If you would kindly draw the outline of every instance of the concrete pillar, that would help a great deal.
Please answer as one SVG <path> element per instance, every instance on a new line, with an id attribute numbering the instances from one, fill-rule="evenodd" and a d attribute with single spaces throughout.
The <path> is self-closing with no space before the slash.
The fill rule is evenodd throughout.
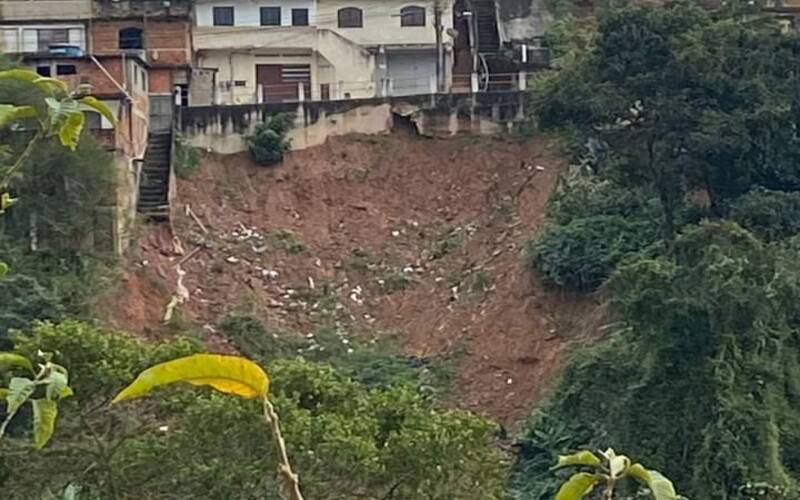
<path id="1" fill-rule="evenodd" d="M 256 101 L 259 105 L 260 104 L 264 102 L 264 90 L 262 85 L 258 84 L 257 83 L 256 90 Z"/>
<path id="2" fill-rule="evenodd" d="M 394 79 L 390 78 L 388 80 L 388 95 L 390 96 L 394 95 L 394 85 L 393 80 Z"/>
<path id="3" fill-rule="evenodd" d="M 471 92 L 476 94 L 479 90 L 479 84 L 478 75 L 476 72 L 472 72 L 470 76 L 470 80 Z"/>
<path id="4" fill-rule="evenodd" d="M 437 84 L 437 80 L 435 75 L 434 75 L 429 78 L 430 85 L 430 94 L 434 94 L 438 93 Z"/>
<path id="5" fill-rule="evenodd" d="M 301 81 L 297 83 L 298 87 L 298 101 L 301 102 L 305 101 L 305 94 L 304 83 Z"/>
<path id="6" fill-rule="evenodd" d="M 525 70 L 521 70 L 520 72 L 519 70 L 518 81 L 518 90 L 523 91 L 525 91 L 527 87 L 527 73 Z"/>

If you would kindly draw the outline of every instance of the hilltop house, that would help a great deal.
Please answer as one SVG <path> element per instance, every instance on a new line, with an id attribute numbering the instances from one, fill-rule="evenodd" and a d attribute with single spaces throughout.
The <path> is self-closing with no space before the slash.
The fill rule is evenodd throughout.
<path id="1" fill-rule="evenodd" d="M 426 93 L 449 87 L 453 52 L 452 5 L 442 0 L 197 0 L 195 4 L 195 25 L 193 39 L 196 67 L 213 71 L 214 102 L 226 104 L 236 104 L 304 99 L 323 100 Z M 441 43 L 437 45 L 437 20 Z"/>

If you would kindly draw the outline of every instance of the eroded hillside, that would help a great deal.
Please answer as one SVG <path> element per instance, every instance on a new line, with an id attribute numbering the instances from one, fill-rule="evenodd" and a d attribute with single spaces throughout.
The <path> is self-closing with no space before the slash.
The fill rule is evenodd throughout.
<path id="1" fill-rule="evenodd" d="M 337 138 L 320 147 L 289 154 L 284 164 L 276 168 L 255 167 L 246 155 L 204 157 L 202 168 L 187 180 L 179 180 L 173 221 L 175 241 L 166 227 L 151 228 L 140 239 L 117 299 L 125 305 L 110 313 L 117 324 L 152 337 L 164 334 L 162 318 L 177 281 L 176 266 L 180 261 L 189 301 L 178 308 L 183 321 L 197 322 L 217 349 L 230 348 L 216 327 L 224 314 L 243 307 L 256 312 L 276 335 L 312 335 L 324 326 L 337 329 L 345 343 L 351 336 L 369 341 L 374 336 L 396 336 L 408 355 L 421 359 L 450 359 L 456 366 L 452 404 L 487 413 L 508 423 L 523 417 L 558 371 L 562 350 L 574 327 L 593 306 L 573 297 L 554 296 L 533 281 L 525 265 L 525 244 L 541 224 L 547 201 L 563 163 L 547 139 L 523 141 L 468 137 L 442 140 L 398 135 Z"/>

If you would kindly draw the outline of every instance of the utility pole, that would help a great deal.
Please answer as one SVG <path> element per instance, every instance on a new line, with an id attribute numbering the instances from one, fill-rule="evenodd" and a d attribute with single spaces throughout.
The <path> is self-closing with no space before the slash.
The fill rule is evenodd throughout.
<path id="1" fill-rule="evenodd" d="M 441 4 L 442 0 L 434 0 L 434 23 L 436 46 L 436 80 L 437 92 L 442 92 L 443 90 L 444 73 L 443 48 L 442 37 L 443 33 L 442 18 L 442 9 Z"/>

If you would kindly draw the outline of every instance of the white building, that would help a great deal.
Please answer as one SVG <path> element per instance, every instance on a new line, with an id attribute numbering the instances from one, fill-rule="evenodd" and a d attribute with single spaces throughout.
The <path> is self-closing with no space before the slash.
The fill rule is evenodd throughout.
<path id="1" fill-rule="evenodd" d="M 298 100 L 302 88 L 304 99 L 335 99 L 428 93 L 448 89 L 451 81 L 452 51 L 454 38 L 452 4 L 444 0 L 197 0 L 195 7 L 196 25 L 193 38 L 197 68 L 214 70 L 214 100 L 219 103 L 232 104 Z M 441 53 L 437 50 L 436 19 L 440 19 Z"/>

